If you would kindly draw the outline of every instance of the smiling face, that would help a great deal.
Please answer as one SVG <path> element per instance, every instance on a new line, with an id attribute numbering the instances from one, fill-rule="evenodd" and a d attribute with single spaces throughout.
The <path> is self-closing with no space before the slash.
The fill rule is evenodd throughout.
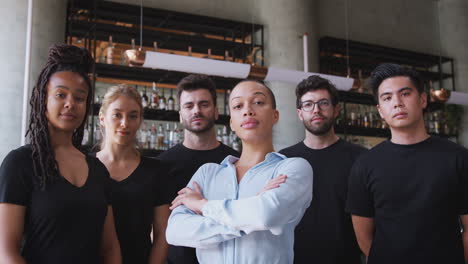
<path id="1" fill-rule="evenodd" d="M 67 132 L 72 132 L 82 124 L 84 120 L 86 112 L 86 103 L 89 90 L 85 81 L 78 73 L 67 71 L 52 73 L 47 86 L 47 99 L 46 116 L 51 128 Z"/>
<path id="2" fill-rule="evenodd" d="M 140 105 L 132 97 L 121 95 L 108 105 L 108 106 L 105 112 L 100 112 L 99 116 L 101 125 L 104 129 L 105 133 L 104 141 L 111 144 L 128 145 L 134 145 L 137 132 L 142 122 L 142 110 Z"/>
<path id="3" fill-rule="evenodd" d="M 183 91 L 180 96 L 180 109 L 179 113 L 181 122 L 186 130 L 190 131 L 194 133 L 202 133 L 207 131 L 213 128 L 216 120 L 218 119 L 218 110 L 214 104 L 212 96 L 210 92 L 206 89 L 196 89 L 198 90 Z"/>
<path id="4" fill-rule="evenodd" d="M 307 131 L 315 135 L 323 135 L 329 133 L 333 127 L 335 120 L 339 113 L 339 105 L 333 106 L 330 94 L 326 89 L 317 89 L 319 90 L 310 91 L 304 94 L 301 98 L 301 108 L 297 110 L 299 118 L 303 123 Z"/>
<path id="5" fill-rule="evenodd" d="M 270 94 L 266 87 L 258 83 L 246 81 L 239 84 L 232 90 L 229 101 L 231 117 L 230 123 L 231 128 L 242 141 L 261 142 L 269 139 L 271 142 L 272 136 L 272 126 L 277 123 L 279 118 L 279 112 L 275 109 L 273 109 L 273 102 Z"/>
<path id="6" fill-rule="evenodd" d="M 381 83 L 378 89 L 378 99 L 379 103 L 377 106 L 380 116 L 385 119 L 389 126 L 394 129 L 403 128 L 410 128 L 420 124 L 423 120 L 423 110 L 427 105 L 427 97 L 425 93 L 419 93 L 414 85 L 408 77 L 399 76 L 386 79 Z"/>

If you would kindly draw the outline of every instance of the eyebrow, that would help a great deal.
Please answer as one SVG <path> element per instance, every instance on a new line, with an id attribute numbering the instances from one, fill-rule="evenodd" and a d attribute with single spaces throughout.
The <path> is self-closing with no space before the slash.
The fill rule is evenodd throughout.
<path id="1" fill-rule="evenodd" d="M 199 100 L 201 101 L 194 102 L 192 101 L 186 102 L 182 105 L 193 104 L 208 103 L 210 103 L 210 101 L 208 100 Z"/>
<path id="2" fill-rule="evenodd" d="M 401 93 L 403 91 L 407 91 L 407 90 L 411 91 L 413 90 L 409 87 L 404 87 L 400 89 L 399 89 L 397 93 Z M 384 92 L 386 93 L 382 93 L 379 97 L 381 97 L 392 94 L 391 92 Z"/>
<path id="3" fill-rule="evenodd" d="M 56 88 L 54 89 L 59 89 L 72 90 L 68 87 L 63 85 L 58 85 L 54 87 Z M 78 87 L 77 91 L 82 94 L 86 94 L 87 92 L 86 90 L 79 88 Z"/>
<path id="4" fill-rule="evenodd" d="M 119 108 L 115 108 L 111 110 L 116 111 L 125 111 Z M 138 110 L 133 110 L 131 111 L 130 112 L 130 113 L 139 112 Z"/>
<path id="5" fill-rule="evenodd" d="M 262 95 L 266 97 L 266 95 L 262 92 L 256 92 L 252 95 Z M 231 98 L 231 101 L 235 100 L 233 99 L 241 98 L 241 96 L 239 96 Z"/>

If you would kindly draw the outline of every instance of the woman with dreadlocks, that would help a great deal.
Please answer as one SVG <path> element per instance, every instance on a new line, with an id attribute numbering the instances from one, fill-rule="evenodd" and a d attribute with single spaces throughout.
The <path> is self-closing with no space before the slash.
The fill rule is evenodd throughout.
<path id="1" fill-rule="evenodd" d="M 162 264 L 166 263 L 168 247 L 165 236 L 167 221 L 170 213 L 169 204 L 172 199 L 168 194 L 163 165 L 157 160 L 142 156 L 136 148 L 136 135 L 143 119 L 143 109 L 141 97 L 136 89 L 125 85 L 120 85 L 109 88 L 104 97 L 99 114 L 100 124 L 103 135 L 100 150 L 96 155 L 108 170 L 112 179 L 112 195 L 116 229 L 121 248 L 123 264 Z M 153 229 L 153 244 L 150 235 Z"/>
<path id="2" fill-rule="evenodd" d="M 10 152 L 4 160 L 0 168 L 0 259 L 6 263 L 62 263 L 121 263 L 120 250 L 115 230 L 109 195 L 109 175 L 105 167 L 98 159 L 84 155 L 80 150 L 84 127 L 92 96 L 92 87 L 88 74 L 95 63 L 87 50 L 67 45 L 55 45 L 50 48 L 47 62 L 40 74 L 30 100 L 31 109 L 29 127 L 27 133 L 31 143 Z"/>

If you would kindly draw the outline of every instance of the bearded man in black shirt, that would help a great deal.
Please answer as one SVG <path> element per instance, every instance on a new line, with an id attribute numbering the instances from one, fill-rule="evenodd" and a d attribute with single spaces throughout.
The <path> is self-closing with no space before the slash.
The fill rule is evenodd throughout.
<path id="1" fill-rule="evenodd" d="M 218 141 L 217 142 L 214 124 L 218 117 L 218 111 L 216 105 L 216 88 L 214 83 L 209 77 L 201 75 L 188 75 L 179 82 L 177 86 L 180 109 L 179 113 L 181 122 L 184 127 L 184 141 L 159 155 L 158 158 L 170 166 L 168 178 L 172 186 L 168 186 L 173 192 L 173 197 L 177 197 L 177 192 L 185 187 L 199 167 L 206 163 L 220 163 L 227 155 L 239 156 L 239 153 Z M 170 246 L 168 254 L 168 264 L 198 264 L 194 248 Z"/>
<path id="2" fill-rule="evenodd" d="M 384 64 L 377 67 L 371 74 L 370 85 L 374 93 L 379 113 L 388 124 L 391 131 L 391 139 L 385 141 L 360 157 L 354 164 L 350 177 L 347 206 L 352 218 L 355 231 L 360 248 L 368 258 L 368 264 L 390 264 L 437 263 L 464 264 L 467 256 L 468 248 L 468 234 L 460 230 L 460 222 L 464 228 L 468 226 L 468 150 L 448 140 L 429 135 L 424 126 L 423 111 L 427 104 L 427 96 L 424 90 L 424 85 L 417 72 L 392 64 Z"/>
<path id="3" fill-rule="evenodd" d="M 305 140 L 283 150 L 279 152 L 289 157 L 301 157 L 309 161 L 314 171 L 313 196 L 312 204 L 306 211 L 304 216 L 295 231 L 294 252 L 295 256 L 294 263 L 299 264 L 317 263 L 324 264 L 338 264 L 343 263 L 356 264 L 360 263 L 360 251 L 353 230 L 350 215 L 345 212 L 345 204 L 349 171 L 354 161 L 365 149 L 359 146 L 346 142 L 335 135 L 333 126 L 339 113 L 338 92 L 333 84 L 327 80 L 318 76 L 310 76 L 297 85 L 296 91 L 298 116 L 305 126 Z"/>

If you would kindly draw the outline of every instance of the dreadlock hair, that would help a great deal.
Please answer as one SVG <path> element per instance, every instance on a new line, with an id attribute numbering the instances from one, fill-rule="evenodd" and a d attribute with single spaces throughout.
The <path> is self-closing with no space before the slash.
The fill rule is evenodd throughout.
<path id="1" fill-rule="evenodd" d="M 88 113 L 91 105 L 93 95 L 91 81 L 88 75 L 93 69 L 94 65 L 94 61 L 89 52 L 85 49 L 69 45 L 52 45 L 49 49 L 48 57 L 45 66 L 40 73 L 36 85 L 34 86 L 30 100 L 31 109 L 30 114 L 29 126 L 25 136 L 29 136 L 32 151 L 33 171 L 37 181 L 34 181 L 40 189 L 44 190 L 47 184 L 54 182 L 59 176 L 58 163 L 56 162 L 54 150 L 51 145 L 51 141 L 48 126 L 48 120 L 46 116 L 47 102 L 47 86 L 52 75 L 57 72 L 69 71 L 79 74 L 85 81 L 88 87 L 88 93 L 86 101 L 86 110 L 85 117 L 79 127 L 73 132 L 72 139 L 72 145 L 81 150 L 81 144 Z"/>

